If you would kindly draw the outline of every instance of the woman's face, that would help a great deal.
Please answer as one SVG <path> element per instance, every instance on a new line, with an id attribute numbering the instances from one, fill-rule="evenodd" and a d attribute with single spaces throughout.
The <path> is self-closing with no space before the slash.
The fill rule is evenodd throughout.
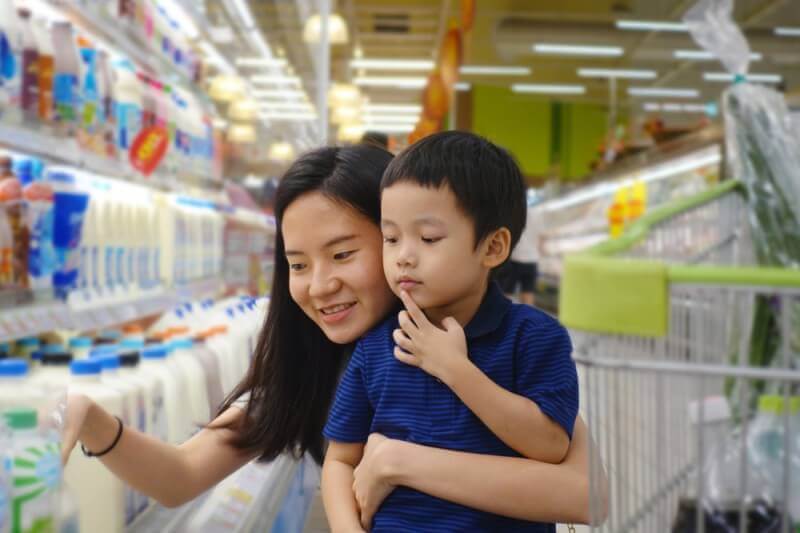
<path id="1" fill-rule="evenodd" d="M 282 229 L 290 275 L 290 293 L 292 298 L 332 342 L 343 344 L 353 342 L 365 333 L 387 314 L 396 301 L 385 280 L 382 268 L 382 235 L 377 225 L 354 209 L 333 201 L 318 192 L 311 192 L 298 197 L 284 212 Z"/>

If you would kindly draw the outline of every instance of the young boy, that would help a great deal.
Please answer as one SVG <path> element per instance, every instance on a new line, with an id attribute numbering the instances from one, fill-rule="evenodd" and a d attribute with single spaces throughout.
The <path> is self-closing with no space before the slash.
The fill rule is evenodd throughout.
<path id="1" fill-rule="evenodd" d="M 382 180 L 383 263 L 387 282 L 407 308 L 366 334 L 358 343 L 339 386 L 324 433 L 330 441 L 323 468 L 322 493 L 332 532 L 360 530 L 358 509 L 352 492 L 353 470 L 360 461 L 367 438 L 373 431 L 391 438 L 460 451 L 531 458 L 552 463 L 560 463 L 567 451 L 578 407 L 578 383 L 567 331 L 554 319 L 532 307 L 512 304 L 489 279 L 490 271 L 503 263 L 518 240 L 526 219 L 525 185 L 518 167 L 509 154 L 479 136 L 461 132 L 447 132 L 430 136 L 409 147 L 390 164 Z M 372 531 L 520 531 L 555 532 L 554 525 L 520 521 L 461 506 L 400 486 L 389 495 L 374 517 Z"/>

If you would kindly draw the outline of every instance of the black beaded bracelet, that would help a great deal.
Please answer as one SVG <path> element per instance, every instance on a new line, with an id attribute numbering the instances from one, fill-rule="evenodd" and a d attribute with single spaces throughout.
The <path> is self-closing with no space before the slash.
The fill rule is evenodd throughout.
<path id="1" fill-rule="evenodd" d="M 119 425 L 117 434 L 111 445 L 106 449 L 98 453 L 94 453 L 86 449 L 83 443 L 81 443 L 81 450 L 86 457 L 92 458 L 101 457 L 109 453 L 115 448 L 119 441 L 122 435 L 124 427 L 122 420 L 119 417 L 115 416 L 114 417 L 118 422 Z"/>

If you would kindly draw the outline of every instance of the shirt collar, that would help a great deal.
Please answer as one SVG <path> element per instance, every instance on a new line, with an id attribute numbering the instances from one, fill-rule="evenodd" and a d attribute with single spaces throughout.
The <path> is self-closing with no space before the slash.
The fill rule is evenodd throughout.
<path id="1" fill-rule="evenodd" d="M 469 322 L 464 329 L 467 339 L 474 339 L 491 333 L 498 329 L 511 306 L 511 302 L 502 292 L 496 282 L 490 282 L 486 293 L 475 315 Z"/>

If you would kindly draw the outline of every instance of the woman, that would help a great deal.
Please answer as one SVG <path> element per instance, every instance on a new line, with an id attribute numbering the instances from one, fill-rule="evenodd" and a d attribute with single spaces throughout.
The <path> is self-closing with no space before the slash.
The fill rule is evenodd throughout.
<path id="1" fill-rule="evenodd" d="M 115 448 L 101 459 L 108 468 L 136 489 L 169 506 L 178 506 L 192 499 L 252 459 L 270 460 L 287 451 L 299 455 L 306 452 L 321 463 L 324 447 L 322 430 L 340 373 L 345 366 L 351 344 L 399 306 L 383 278 L 379 196 L 380 177 L 393 156 L 378 147 L 360 146 L 346 148 L 321 148 L 301 156 L 284 175 L 276 195 L 275 210 L 277 224 L 275 273 L 269 310 L 249 373 L 224 403 L 216 420 L 181 446 L 173 446 L 127 428 Z M 366 524 L 394 486 L 404 485 L 450 501 L 502 515 L 536 521 L 589 522 L 588 484 L 588 433 L 582 420 L 577 421 L 569 454 L 560 466 L 520 458 L 496 457 L 443 450 L 371 436 L 353 486 Z M 91 451 L 105 450 L 116 437 L 118 421 L 85 397 L 71 398 L 63 450 L 66 458 L 78 439 Z M 408 451 L 413 450 L 415 461 L 403 461 Z"/>

